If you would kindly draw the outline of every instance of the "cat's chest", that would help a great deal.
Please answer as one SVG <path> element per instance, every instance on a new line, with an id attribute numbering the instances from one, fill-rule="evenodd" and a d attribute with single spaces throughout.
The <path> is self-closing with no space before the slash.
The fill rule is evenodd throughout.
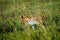
<path id="1" fill-rule="evenodd" d="M 38 24 L 38 21 L 37 21 L 33 19 L 26 19 L 27 24 L 31 25 Z"/>

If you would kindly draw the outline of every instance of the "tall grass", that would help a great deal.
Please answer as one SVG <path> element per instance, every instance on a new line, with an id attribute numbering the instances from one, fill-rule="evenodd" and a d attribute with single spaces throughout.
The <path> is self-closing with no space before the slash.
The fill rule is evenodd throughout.
<path id="1" fill-rule="evenodd" d="M 60 38 L 60 32 L 57 31 L 57 28 L 60 28 L 60 0 L 1 0 L 0 3 L 0 40 L 59 40 Z M 40 22 L 40 25 L 38 25 L 36 30 L 34 30 L 30 28 L 32 26 L 28 25 L 27 28 L 25 28 L 23 27 L 23 23 L 21 23 L 20 18 L 21 15 L 26 16 L 32 16 L 30 15 L 35 16 L 40 16 L 40 15 L 44 16 L 45 19 L 42 25 Z"/>

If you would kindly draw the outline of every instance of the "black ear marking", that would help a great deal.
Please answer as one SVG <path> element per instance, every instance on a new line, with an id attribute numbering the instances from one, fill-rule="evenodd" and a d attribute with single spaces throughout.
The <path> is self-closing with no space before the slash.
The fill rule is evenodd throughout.
<path id="1" fill-rule="evenodd" d="M 24 16 L 21 16 L 21 18 L 24 18 Z"/>

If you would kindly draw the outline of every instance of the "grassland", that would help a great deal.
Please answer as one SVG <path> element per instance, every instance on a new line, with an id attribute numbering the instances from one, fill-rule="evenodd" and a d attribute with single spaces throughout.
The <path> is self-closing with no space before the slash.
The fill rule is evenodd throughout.
<path id="1" fill-rule="evenodd" d="M 0 0 L 0 40 L 60 40 L 60 31 L 59 33 L 60 29 L 60 0 Z M 26 16 L 40 16 L 40 15 L 44 16 L 45 20 L 44 19 L 44 24 L 42 24 L 38 25 L 36 30 L 32 30 L 30 27 L 29 29 L 30 25 L 28 25 L 26 29 L 23 28 L 23 24 L 21 23 L 20 18 L 21 15 Z M 6 31 L 4 30 L 9 29 Z M 13 30 L 11 33 L 12 28 Z"/>

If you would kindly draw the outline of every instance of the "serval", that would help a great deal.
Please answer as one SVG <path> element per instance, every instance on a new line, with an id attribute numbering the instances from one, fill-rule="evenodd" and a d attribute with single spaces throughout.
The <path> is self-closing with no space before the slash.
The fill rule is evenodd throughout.
<path id="1" fill-rule="evenodd" d="M 20 19 L 22 23 L 23 21 L 25 28 L 27 25 L 31 25 L 33 30 L 34 28 L 35 30 L 34 24 L 38 25 L 42 23 L 43 23 L 43 21 L 44 17 L 42 16 L 30 16 L 24 17 L 26 16 L 20 16 Z"/>

